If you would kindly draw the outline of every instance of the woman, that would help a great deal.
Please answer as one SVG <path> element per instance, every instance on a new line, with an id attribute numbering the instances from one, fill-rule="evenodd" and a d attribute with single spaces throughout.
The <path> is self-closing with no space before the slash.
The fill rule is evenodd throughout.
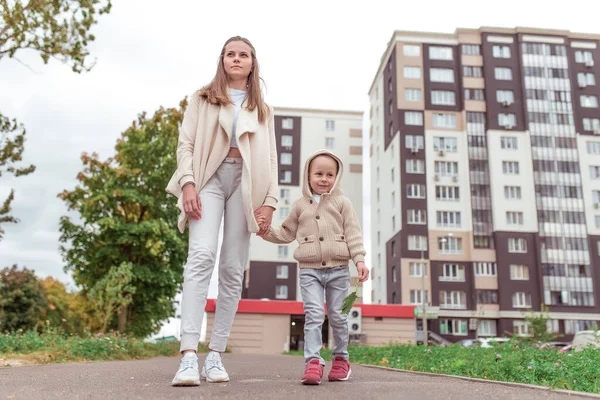
<path id="1" fill-rule="evenodd" d="M 277 156 L 272 111 L 264 102 L 261 95 L 259 68 L 254 47 L 247 39 L 237 36 L 228 40 L 221 51 L 216 74 L 211 83 L 194 94 L 186 110 L 180 131 L 177 152 L 178 167 L 166 190 L 179 198 L 178 205 L 181 211 L 178 227 L 183 233 L 187 222 L 189 226 L 189 243 L 188 258 L 184 270 L 181 322 L 181 364 L 172 382 L 173 386 L 192 386 L 200 384 L 197 351 L 209 285 L 215 262 L 220 224 L 223 217 L 223 239 L 219 267 L 219 286 L 214 325 L 209 346 L 210 352 L 203 363 L 202 375 L 209 382 L 229 382 L 229 377 L 221 361 L 221 353 L 225 351 L 233 320 L 241 296 L 244 270 L 247 265 L 251 233 L 267 235 L 277 200 Z"/>

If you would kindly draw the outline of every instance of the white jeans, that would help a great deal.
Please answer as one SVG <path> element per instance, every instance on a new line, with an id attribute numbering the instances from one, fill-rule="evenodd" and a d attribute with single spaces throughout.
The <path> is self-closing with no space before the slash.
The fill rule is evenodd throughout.
<path id="1" fill-rule="evenodd" d="M 200 196 L 202 204 L 202 216 L 201 220 L 189 219 L 189 246 L 187 262 L 184 269 L 184 278 L 182 298 L 181 325 L 181 341 L 180 350 L 197 350 L 202 325 L 209 285 L 215 264 L 220 226 L 223 217 L 223 238 L 219 266 L 218 298 L 216 304 L 215 320 L 209 345 L 210 350 L 224 352 L 242 291 L 244 270 L 247 264 L 250 238 L 243 205 L 241 187 L 242 163 L 241 159 L 226 158 L 201 191 Z"/>

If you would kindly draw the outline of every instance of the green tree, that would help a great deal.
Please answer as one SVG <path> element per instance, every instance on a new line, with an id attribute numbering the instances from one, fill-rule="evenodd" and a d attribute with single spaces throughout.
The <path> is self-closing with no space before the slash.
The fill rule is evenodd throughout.
<path id="1" fill-rule="evenodd" d="M 20 269 L 14 264 L 11 268 L 7 267 L 0 271 L 0 332 L 34 329 L 37 325 L 46 303 L 43 286 L 35 275 L 34 271 L 26 268 Z"/>
<path id="2" fill-rule="evenodd" d="M 97 282 L 90 291 L 89 296 L 94 305 L 102 323 L 101 333 L 105 333 L 110 321 L 117 311 L 129 305 L 132 301 L 132 297 L 135 292 L 135 288 L 131 284 L 133 277 L 133 271 L 132 264 L 124 262 L 118 267 L 110 268 L 105 276 Z"/>
<path id="3" fill-rule="evenodd" d="M 176 152 L 178 131 L 187 102 L 183 100 L 178 109 L 160 109 L 149 119 L 144 112 L 125 132 L 117 142 L 115 157 L 102 162 L 96 154 L 81 156 L 85 169 L 78 174 L 79 185 L 73 190 L 60 193 L 59 197 L 65 201 L 69 209 L 79 213 L 79 219 L 73 220 L 66 215 L 61 218 L 60 224 L 62 252 L 67 265 L 65 269 L 72 272 L 75 282 L 88 291 L 109 274 L 111 269 L 124 263 L 131 263 L 133 274 L 131 286 L 135 288 L 131 304 L 119 310 L 118 321 L 112 320 L 109 326 L 136 336 L 145 336 L 157 330 L 161 322 L 174 313 L 173 300 L 181 283 L 186 251 L 187 235 L 181 235 L 176 228 L 178 211 L 174 199 L 164 190 L 172 173 L 176 168 Z"/>
<path id="4" fill-rule="evenodd" d="M 541 309 L 539 313 L 532 311 L 528 314 L 524 316 L 525 321 L 528 323 L 530 336 L 520 337 L 519 340 L 524 342 L 541 344 L 554 341 L 561 336 L 551 331 L 548 329 L 549 313 L 549 307 L 542 304 Z"/>
<path id="5" fill-rule="evenodd" d="M 90 301 L 80 292 L 72 292 L 68 291 L 63 283 L 50 276 L 41 280 L 46 300 L 46 306 L 42 311 L 40 318 L 41 323 L 48 322 L 51 327 L 59 327 L 69 334 L 74 334 L 81 335 L 88 331 L 96 331 L 100 329 L 100 322 L 95 318 L 94 309 Z"/>
<path id="6" fill-rule="evenodd" d="M 90 70 L 94 65 L 94 61 L 89 60 L 88 44 L 96 38 L 88 32 L 96 22 L 99 15 L 110 12 L 111 0 L 31 0 L 27 1 L 15 0 L 0 0 L 0 61 L 4 58 L 13 58 L 19 61 L 18 55 L 24 50 L 36 51 L 46 64 L 51 57 L 70 66 L 73 71 L 77 73 Z M 31 165 L 17 168 L 22 160 L 26 131 L 18 121 L 5 116 L 0 111 L 0 179 L 3 173 L 11 173 L 18 177 L 34 172 L 35 166 Z M 12 189 L 9 195 L 0 206 L 0 225 L 4 223 L 17 223 L 18 219 L 10 215 L 14 193 Z M 5 231 L 0 227 L 0 241 Z"/>

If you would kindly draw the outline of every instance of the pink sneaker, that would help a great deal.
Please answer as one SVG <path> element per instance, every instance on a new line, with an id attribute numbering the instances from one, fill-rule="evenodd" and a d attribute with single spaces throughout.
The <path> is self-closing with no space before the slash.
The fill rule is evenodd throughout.
<path id="1" fill-rule="evenodd" d="M 319 385 L 321 382 L 323 374 L 323 367 L 320 363 L 319 360 L 315 359 L 316 360 L 312 360 L 306 365 L 304 373 L 302 377 L 302 383 L 306 385 Z"/>
<path id="2" fill-rule="evenodd" d="M 332 363 L 332 368 L 328 376 L 328 381 L 344 381 L 348 380 L 351 374 L 351 369 L 350 364 L 347 360 L 340 357 L 336 357 Z"/>

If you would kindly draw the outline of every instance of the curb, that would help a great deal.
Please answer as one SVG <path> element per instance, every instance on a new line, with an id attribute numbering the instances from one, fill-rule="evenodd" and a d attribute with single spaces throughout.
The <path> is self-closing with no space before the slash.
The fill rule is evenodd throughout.
<path id="1" fill-rule="evenodd" d="M 561 394 L 565 394 L 571 396 L 600 399 L 600 395 L 591 393 L 573 391 L 564 389 L 553 389 L 549 387 L 520 383 L 501 381 L 492 380 L 462 376 L 413 371 L 402 369 L 373 365 L 357 364 L 363 367 L 413 374 L 432 377 L 441 377 L 457 379 L 473 382 L 504 385 L 508 386 L 525 388 L 529 389 L 546 391 Z"/>

